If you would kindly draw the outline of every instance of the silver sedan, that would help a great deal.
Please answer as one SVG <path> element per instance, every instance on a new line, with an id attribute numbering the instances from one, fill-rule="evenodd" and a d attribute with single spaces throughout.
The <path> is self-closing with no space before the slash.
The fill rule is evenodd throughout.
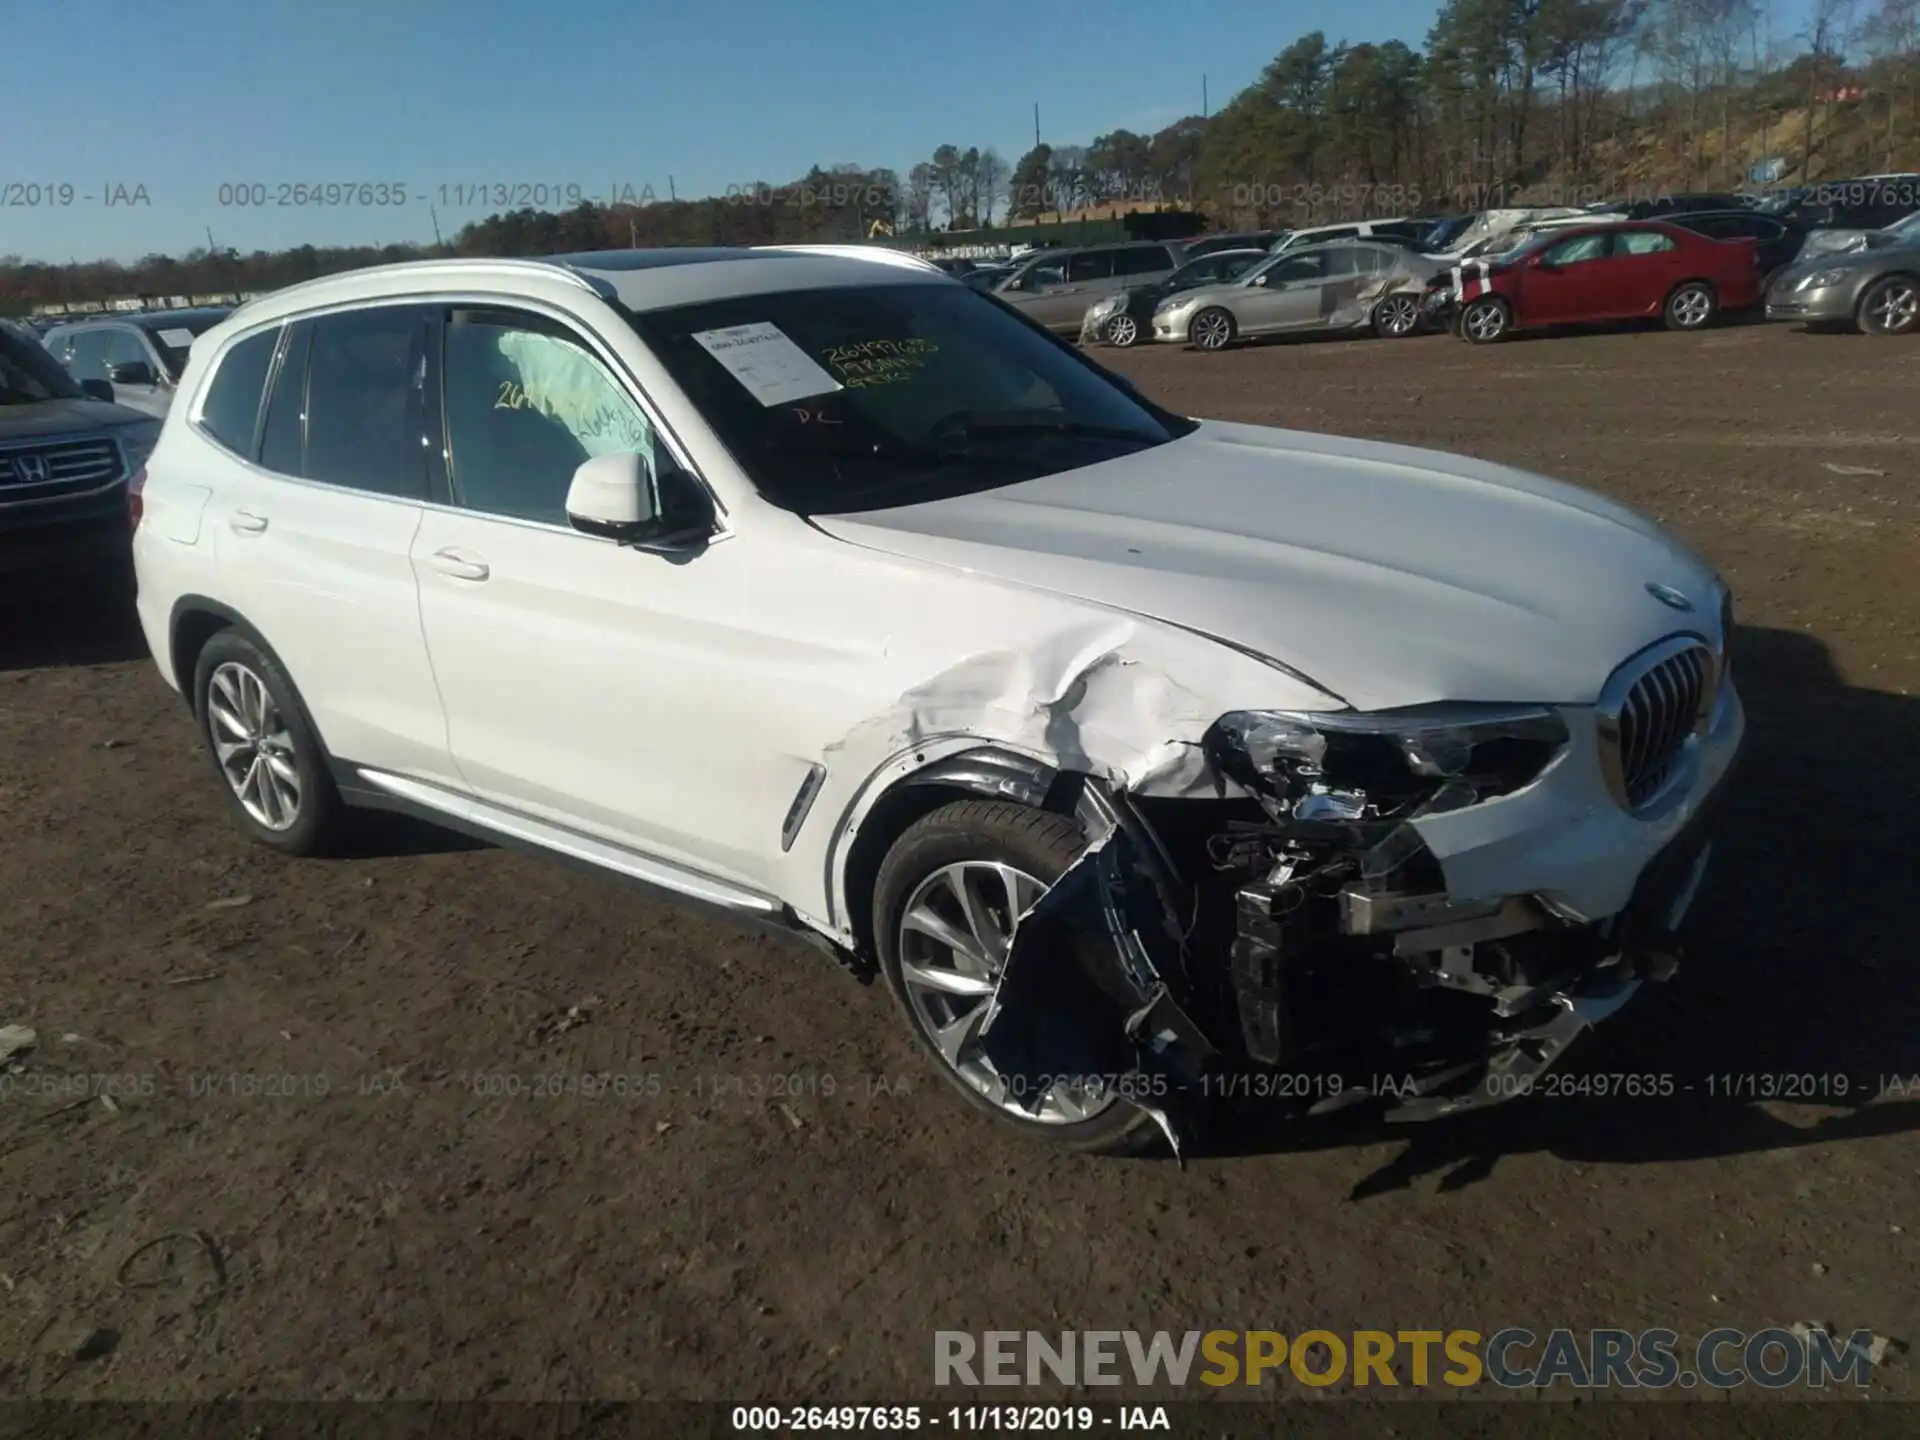
<path id="1" fill-rule="evenodd" d="M 1814 325 L 1849 325 L 1865 334 L 1887 336 L 1920 333 L 1920 242 L 1837 255 L 1827 254 L 1796 263 L 1775 277 L 1766 295 L 1765 312 L 1768 320 L 1801 322 Z"/>
<path id="2" fill-rule="evenodd" d="M 1427 281 L 1439 269 L 1432 259 L 1401 247 L 1342 240 L 1277 254 L 1231 284 L 1200 287 L 1167 298 L 1152 314 L 1155 341 L 1190 344 L 1201 350 L 1221 350 L 1239 339 L 1295 332 L 1367 330 L 1389 339 L 1415 334 L 1421 324 L 1420 300 Z"/>

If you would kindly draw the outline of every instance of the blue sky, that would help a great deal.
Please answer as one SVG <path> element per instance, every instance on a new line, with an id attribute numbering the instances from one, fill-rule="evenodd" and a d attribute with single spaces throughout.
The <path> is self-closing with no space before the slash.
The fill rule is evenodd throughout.
<path id="1" fill-rule="evenodd" d="M 213 238 L 240 249 L 433 238 L 428 205 L 446 185 L 576 184 L 592 199 L 617 191 L 719 195 L 731 185 L 796 178 L 813 162 L 909 167 L 943 142 L 996 146 L 1011 161 L 1032 142 L 1034 100 L 1051 143 L 1081 142 L 1112 128 L 1152 130 L 1200 107 L 1203 74 L 1216 109 L 1294 37 L 1320 27 L 1333 39 L 1422 41 L 1435 11 L 1429 0 L 1310 0 L 1285 6 L 1248 0 L 980 0 L 959 4 L 864 0 L 714 0 L 705 4 L 446 0 L 4 0 L 0 102 L 0 252 L 56 261 L 182 251 Z M 405 185 L 410 202 L 401 208 L 247 208 L 221 204 L 220 186 L 237 182 Z M 450 192 L 438 220 L 446 234 L 488 212 Z M 73 204 L 53 204 L 34 187 L 72 186 Z M 106 204 L 140 186 L 148 204 Z"/>

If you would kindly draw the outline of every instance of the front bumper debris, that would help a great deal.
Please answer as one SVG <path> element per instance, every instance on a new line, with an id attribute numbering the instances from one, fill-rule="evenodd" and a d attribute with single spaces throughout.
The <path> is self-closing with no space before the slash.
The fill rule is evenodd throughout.
<path id="1" fill-rule="evenodd" d="M 1686 822 L 1642 869 L 1624 908 L 1595 921 L 1529 893 L 1464 903 L 1451 896 L 1413 825 L 1371 830 L 1367 846 L 1298 842 L 1313 826 L 1276 827 L 1255 800 L 1140 800 L 1089 780 L 1079 813 L 1090 847 L 1021 922 L 979 1039 L 993 1067 L 1034 1094 L 1062 1075 L 1091 1077 L 1152 1114 L 1175 1147 L 1226 1096 L 1274 1096 L 1303 1116 L 1364 1107 L 1392 1121 L 1419 1121 L 1485 1107 L 1525 1094 L 1583 1035 L 1679 968 L 1678 928 L 1702 882 L 1726 782 L 1723 769 Z"/>

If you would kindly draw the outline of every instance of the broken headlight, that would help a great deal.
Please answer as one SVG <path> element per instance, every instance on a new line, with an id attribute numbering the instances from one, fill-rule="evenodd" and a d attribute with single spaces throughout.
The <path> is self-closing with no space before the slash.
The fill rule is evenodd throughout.
<path id="1" fill-rule="evenodd" d="M 1219 771 L 1286 809 L 1275 817 L 1303 822 L 1365 823 L 1456 809 L 1517 791 L 1537 779 L 1560 753 L 1569 735 L 1558 712 L 1543 706 L 1450 704 L 1377 712 L 1234 711 L 1214 723 L 1204 744 Z"/>

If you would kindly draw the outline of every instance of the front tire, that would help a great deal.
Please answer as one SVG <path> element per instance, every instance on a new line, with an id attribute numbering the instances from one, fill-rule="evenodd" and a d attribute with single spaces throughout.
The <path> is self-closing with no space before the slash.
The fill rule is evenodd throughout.
<path id="1" fill-rule="evenodd" d="M 1458 322 L 1458 334 L 1469 343 L 1479 345 L 1496 343 L 1506 338 L 1511 330 L 1511 312 L 1504 300 L 1484 296 L 1471 302 L 1461 311 Z"/>
<path id="2" fill-rule="evenodd" d="M 1415 296 L 1402 294 L 1385 296 L 1374 306 L 1371 316 L 1371 325 L 1376 337 L 1387 339 L 1404 338 L 1413 334 L 1418 329 L 1420 318 L 1419 302 Z"/>
<path id="3" fill-rule="evenodd" d="M 1069 818 L 1010 803 L 968 800 L 945 805 L 909 827 L 889 852 L 876 878 L 873 913 L 880 968 L 916 1039 L 945 1078 L 973 1108 L 1031 1139 L 1081 1152 L 1124 1153 L 1147 1147 L 1157 1132 L 1151 1116 L 1119 1097 L 1056 1084 L 1041 1096 L 1015 1096 L 977 1049 L 977 1033 L 1022 913 L 1036 903 L 1086 849 L 1086 840 Z"/>
<path id="4" fill-rule="evenodd" d="M 1219 352 L 1233 343 L 1237 328 L 1233 315 L 1223 308 L 1209 307 L 1194 315 L 1189 323 L 1188 340 L 1192 346 L 1200 351 Z"/>
<path id="5" fill-rule="evenodd" d="M 344 825 L 344 808 L 327 768 L 325 755 L 296 689 L 275 658 L 241 630 L 225 629 L 213 636 L 202 649 L 195 667 L 193 692 L 196 716 L 211 761 L 233 813 L 254 841 L 288 855 L 324 854 L 338 844 Z"/>
<path id="6" fill-rule="evenodd" d="M 1712 287 L 1703 282 L 1691 281 L 1678 286 L 1669 296 L 1664 307 L 1665 323 L 1670 330 L 1691 331 L 1703 329 L 1712 323 L 1718 312 L 1718 298 Z"/>
<path id="7" fill-rule="evenodd" d="M 1920 279 L 1904 275 L 1891 275 L 1876 281 L 1863 296 L 1856 313 L 1856 324 L 1863 334 L 1875 336 L 1893 336 L 1909 334 L 1920 328 Z"/>
<path id="8" fill-rule="evenodd" d="M 1142 338 L 1140 323 L 1134 316 L 1123 312 L 1108 323 L 1106 337 L 1109 344 L 1122 348 L 1130 348 L 1139 344 Z"/>

